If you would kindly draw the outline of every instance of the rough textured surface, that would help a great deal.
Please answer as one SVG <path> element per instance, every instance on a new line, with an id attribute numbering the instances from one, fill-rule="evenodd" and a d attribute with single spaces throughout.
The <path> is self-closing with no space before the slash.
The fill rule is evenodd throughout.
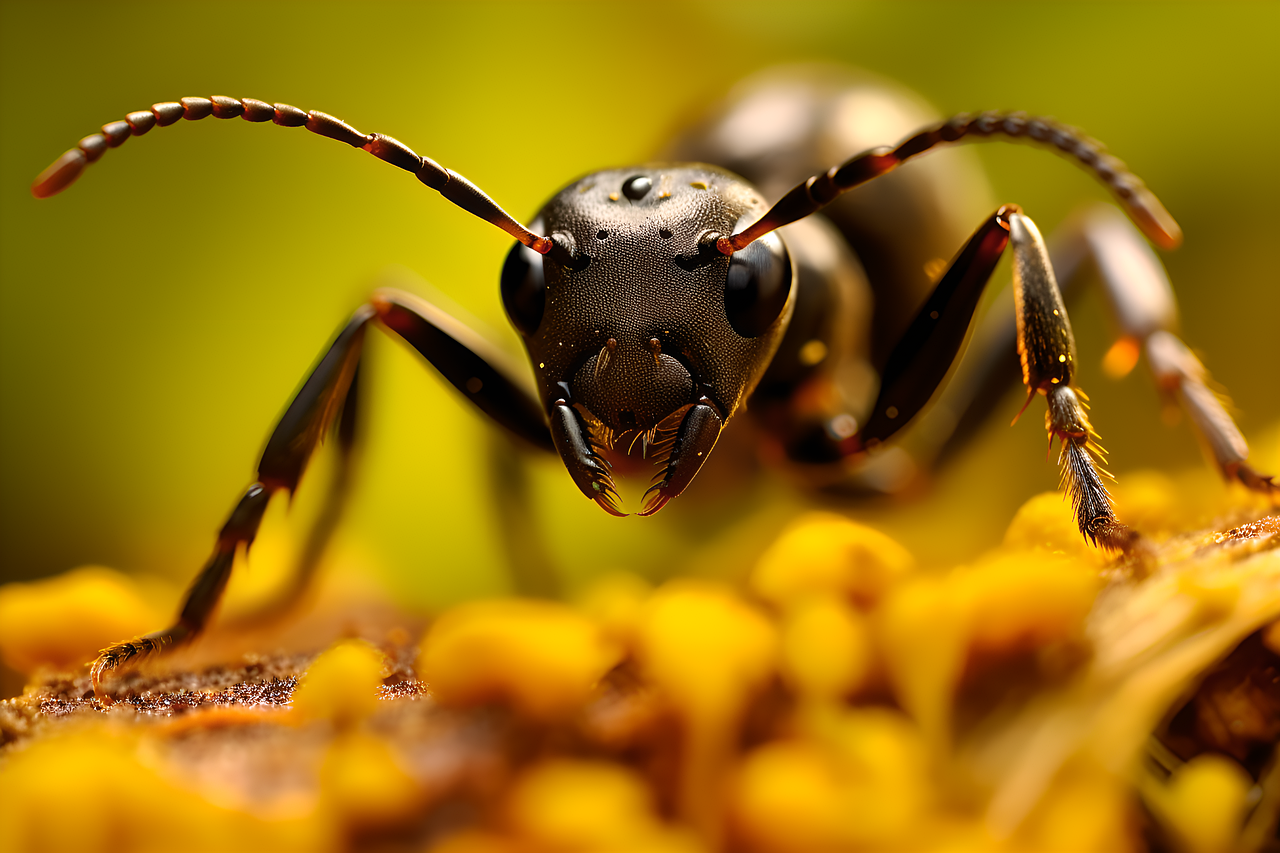
<path id="1" fill-rule="evenodd" d="M 636 578 L 606 578 L 564 614 L 582 638 L 558 647 L 553 660 L 486 651 L 512 648 L 511 602 L 479 602 L 451 612 L 447 630 L 429 630 L 417 644 L 403 631 L 372 644 L 346 639 L 325 652 L 248 655 L 224 665 L 128 672 L 113 682 L 115 705 L 93 699 L 87 674 L 39 675 L 20 697 L 0 702 L 0 846 L 16 849 L 162 849 L 181 831 L 195 849 L 215 849 L 247 834 L 275 849 L 625 850 L 1002 849 L 1269 849 L 1280 791 L 1275 749 L 1280 717 L 1280 517 L 1245 501 L 1212 528 L 1155 539 L 1143 564 L 1109 562 L 1079 544 L 1055 494 L 1024 505 L 1001 547 L 968 566 L 924 571 L 884 535 L 834 515 L 802 516 L 762 558 L 745 590 L 685 579 L 652 590 Z M 530 704 L 539 668 L 593 665 L 603 647 L 622 659 L 581 698 Z M 437 694 L 416 676 L 421 661 L 437 660 L 464 635 L 470 645 L 450 691 Z"/>

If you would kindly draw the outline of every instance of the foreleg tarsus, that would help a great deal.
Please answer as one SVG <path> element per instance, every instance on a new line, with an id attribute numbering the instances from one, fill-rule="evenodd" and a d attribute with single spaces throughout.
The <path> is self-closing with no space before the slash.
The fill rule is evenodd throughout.
<path id="1" fill-rule="evenodd" d="M 1094 544 L 1108 550 L 1132 551 L 1141 537 L 1116 519 L 1110 495 L 1102 479 L 1110 476 L 1104 466 L 1105 452 L 1098 443 L 1098 436 L 1088 418 L 1084 393 L 1072 387 L 1076 350 L 1071 327 L 1042 237 L 1032 221 L 1019 213 L 1009 215 L 1010 241 L 1014 256 L 1014 289 L 1017 326 L 1017 346 L 1029 401 L 1037 392 L 1047 397 L 1046 427 L 1051 445 L 1055 436 L 1060 442 L 1061 485 L 1071 498 L 1077 524 L 1083 536 Z"/>
<path id="2" fill-rule="evenodd" d="M 1048 409 L 1045 420 L 1051 443 L 1056 436 L 1060 442 L 1059 464 L 1061 472 L 1060 487 L 1065 489 L 1071 499 L 1077 525 L 1084 536 L 1094 545 L 1110 550 L 1130 551 L 1139 539 L 1138 534 L 1116 519 L 1110 495 L 1102 478 L 1113 479 L 1105 467 L 1105 451 L 1097 442 L 1098 437 L 1088 419 L 1083 394 L 1068 385 L 1058 384 L 1047 392 Z"/>

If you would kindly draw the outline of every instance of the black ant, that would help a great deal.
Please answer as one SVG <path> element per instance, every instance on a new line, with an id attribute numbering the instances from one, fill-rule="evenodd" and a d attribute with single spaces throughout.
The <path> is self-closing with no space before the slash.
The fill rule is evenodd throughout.
<path id="1" fill-rule="evenodd" d="M 526 228 L 468 180 L 388 136 L 363 133 L 325 113 L 249 99 L 190 97 L 134 112 L 85 138 L 38 177 L 32 191 L 41 198 L 63 190 L 108 150 L 158 127 L 210 117 L 299 127 L 360 149 L 409 172 L 445 198 L 516 238 L 500 275 L 502 301 L 527 350 L 537 384 L 532 393 L 482 338 L 436 307 L 404 292 L 378 290 L 340 331 L 274 429 L 259 463 L 257 477 L 231 512 L 173 627 L 105 648 L 91 669 L 97 693 L 107 672 L 190 639 L 203 630 L 227 583 L 238 547 L 252 543 L 272 493 L 295 490 L 320 440 L 335 426 L 344 472 L 351 456 L 362 345 L 370 323 L 402 338 L 491 419 L 532 446 L 559 454 L 577 488 L 608 513 L 622 515 L 607 453 L 617 447 L 655 459 L 660 469 L 637 514 L 651 516 L 686 490 L 713 451 L 723 428 L 751 401 L 751 414 L 790 462 L 819 471 L 869 455 L 911 421 L 938 390 L 963 346 L 983 290 L 1007 246 L 1014 252 L 1015 340 L 1028 402 L 1038 393 L 1046 398 L 1048 440 L 1060 442 L 1059 462 L 1080 533 L 1098 547 L 1133 553 L 1142 539 L 1114 516 L 1100 450 L 1082 392 L 1072 384 L 1077 353 L 1064 304 L 1053 262 L 1035 224 L 1014 204 L 994 210 L 936 276 L 931 291 L 872 371 L 866 337 L 851 318 L 863 261 L 883 292 L 895 287 L 893 269 L 838 199 L 940 145 L 997 138 L 1020 140 L 1058 151 L 1090 171 L 1108 188 L 1134 225 L 1103 211 L 1074 225 L 1074 260 L 1091 253 L 1099 268 L 1133 361 L 1143 347 L 1162 387 L 1177 396 L 1225 476 L 1258 491 L 1275 492 L 1273 481 L 1250 468 L 1244 439 L 1207 385 L 1206 370 L 1172 332 L 1174 297 L 1158 262 L 1133 227 L 1165 250 L 1179 245 L 1181 229 L 1152 193 L 1097 141 L 1050 119 L 1000 112 L 959 115 L 923 128 L 892 147 L 875 147 L 800 182 L 771 205 L 751 182 L 779 151 L 723 144 L 761 108 L 749 95 L 676 148 L 680 161 L 595 172 L 557 192 Z M 987 355 L 1002 349 L 994 338 L 981 343 Z M 836 227 L 813 216 L 828 211 Z"/>

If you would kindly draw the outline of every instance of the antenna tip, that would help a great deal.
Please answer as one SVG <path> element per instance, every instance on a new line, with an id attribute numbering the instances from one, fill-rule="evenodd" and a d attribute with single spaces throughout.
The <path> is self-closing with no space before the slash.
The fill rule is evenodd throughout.
<path id="1" fill-rule="evenodd" d="M 1147 237 L 1164 250 L 1174 250 L 1182 244 L 1183 233 L 1177 222 L 1154 194 L 1144 186 L 1136 188 L 1126 205 L 1131 217 Z"/>
<path id="2" fill-rule="evenodd" d="M 79 176 L 88 162 L 88 156 L 79 148 L 71 148 L 37 176 L 33 183 L 31 190 L 34 197 L 43 199 L 57 194 L 74 182 Z"/>

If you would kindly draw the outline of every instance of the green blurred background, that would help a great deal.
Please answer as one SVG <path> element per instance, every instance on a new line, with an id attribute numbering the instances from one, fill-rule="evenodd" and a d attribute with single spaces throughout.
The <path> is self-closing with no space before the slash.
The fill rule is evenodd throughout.
<path id="1" fill-rule="evenodd" d="M 1181 301 L 1184 336 L 1233 395 L 1245 434 L 1257 437 L 1280 417 L 1277 366 L 1280 100 L 1280 5 L 1273 3 L 706 3 L 614 5 L 595 3 L 3 3 L 0 25 L 0 246 L 3 491 L 0 580 L 36 578 L 89 562 L 186 581 L 205 557 L 213 533 L 250 476 L 269 427 L 328 337 L 390 264 L 413 270 L 517 352 L 497 297 L 497 275 L 510 239 L 431 194 L 406 174 L 302 131 L 211 120 L 162 129 L 109 154 L 67 194 L 39 203 L 28 194 L 32 177 L 80 137 L 155 101 L 209 93 L 247 96 L 328 111 L 366 132 L 386 132 L 472 179 L 517 216 L 526 218 L 560 186 L 588 170 L 646 160 L 684 119 L 748 73 L 777 62 L 839 59 L 909 84 L 945 112 L 1008 107 L 1056 116 L 1102 139 L 1157 192 L 1187 232 L 1184 247 L 1165 257 Z M 493 515 L 492 430 L 400 348 L 377 339 L 372 349 L 365 463 L 336 554 L 386 583 L 404 600 L 429 606 L 508 587 L 507 546 Z M 527 555 L 541 550 L 566 584 L 608 568 L 733 574 L 800 500 L 779 479 L 766 478 L 714 509 L 680 500 L 654 520 L 613 520 L 579 497 L 557 459 L 529 464 L 531 526 L 546 535 L 517 547 Z M 972 448 L 923 498 L 869 505 L 864 516 L 903 539 L 927 561 L 963 559 L 996 542 L 1016 507 L 1030 495 L 1057 485 L 1037 413 L 1009 429 L 1016 391 Z M 1117 472 L 1196 465 L 1200 455 L 1188 429 L 1166 429 L 1145 367 L 1114 383 L 1098 367 L 1110 340 L 1099 298 L 1090 294 L 1072 314 L 1084 362 L 1080 377 Z M 1102 189 L 1058 158 L 1017 145 L 977 146 L 999 200 L 1020 202 L 1046 232 Z"/>

